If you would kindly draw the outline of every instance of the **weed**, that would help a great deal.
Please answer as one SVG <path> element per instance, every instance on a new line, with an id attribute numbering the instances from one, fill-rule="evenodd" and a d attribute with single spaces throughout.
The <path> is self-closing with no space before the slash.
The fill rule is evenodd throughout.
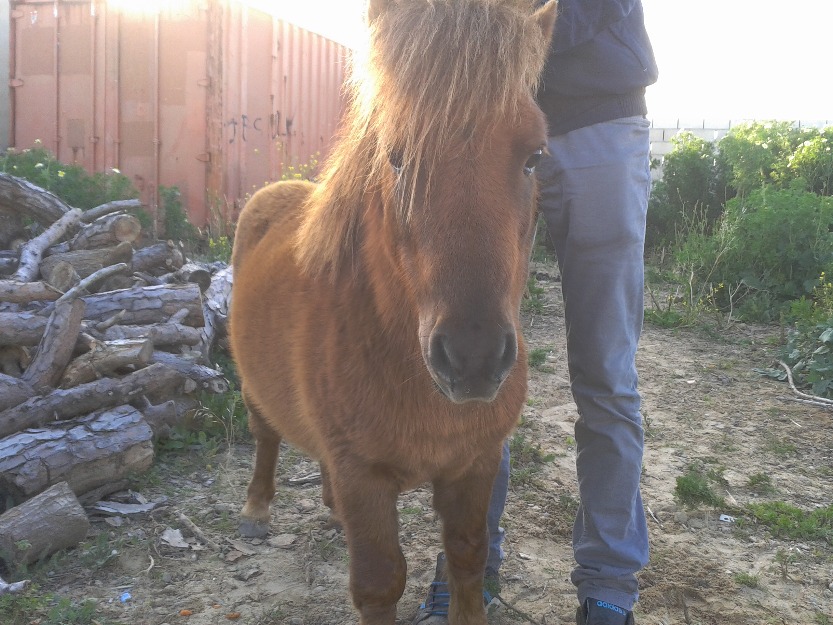
<path id="1" fill-rule="evenodd" d="M 8 594 L 0 596 L 0 622 L 11 625 L 26 625 L 31 622 L 33 616 L 44 611 L 48 602 L 48 598 L 40 593 L 37 585 L 32 585 L 24 593 Z"/>
<path id="2" fill-rule="evenodd" d="M 54 623 L 62 625 L 93 625 L 99 622 L 93 618 L 96 616 L 96 602 L 91 600 L 86 600 L 79 603 L 74 603 L 71 599 L 64 597 L 59 600 L 58 603 L 49 610 L 47 618 L 49 623 Z"/>
<path id="3" fill-rule="evenodd" d="M 794 456 L 797 452 L 797 446 L 794 444 L 784 440 L 771 436 L 769 436 L 765 446 L 765 450 L 777 456 L 781 457 Z"/>
<path id="4" fill-rule="evenodd" d="M 755 473 L 748 478 L 747 485 L 751 491 L 760 494 L 767 494 L 775 492 L 775 488 L 772 483 L 772 479 L 770 475 L 763 473 Z"/>
<path id="5" fill-rule="evenodd" d="M 529 351 L 528 356 L 528 360 L 529 366 L 543 372 L 550 373 L 554 371 L 552 366 L 547 365 L 548 358 L 553 350 L 552 346 L 544 346 L 546 347 L 535 348 Z"/>
<path id="6" fill-rule="evenodd" d="M 526 291 L 523 298 L 521 306 L 522 311 L 532 314 L 543 314 L 544 310 L 544 300 L 543 296 L 545 291 L 542 287 L 538 286 L 535 276 L 531 276 L 528 278 Z"/>
<path id="7" fill-rule="evenodd" d="M 753 589 L 758 588 L 760 583 L 757 575 L 750 574 L 745 572 L 740 572 L 733 576 L 734 581 L 739 584 Z"/>
<path id="8" fill-rule="evenodd" d="M 808 512 L 785 502 L 776 501 L 757 504 L 751 504 L 747 507 L 755 519 L 770 530 L 775 536 L 799 540 L 816 540 L 821 539 L 833 543 L 833 504 L 823 508 L 819 508 Z"/>
<path id="9" fill-rule="evenodd" d="M 513 435 L 509 442 L 510 450 L 511 482 L 516 485 L 528 485 L 533 483 L 536 475 L 541 471 L 544 464 L 551 462 L 556 458 L 555 454 L 545 454 L 539 445 L 530 443 L 522 432 L 518 430 Z"/>
<path id="10" fill-rule="evenodd" d="M 408 506 L 410 507 L 405 507 L 400 510 L 400 515 L 404 517 L 414 516 L 422 512 L 422 508 L 417 506 Z"/>
<path id="11" fill-rule="evenodd" d="M 695 507 L 699 504 L 705 504 L 717 507 L 722 506 L 724 502 L 723 498 L 719 497 L 712 489 L 707 475 L 694 466 L 690 466 L 685 474 L 676 478 L 676 486 L 674 492 L 675 498 L 688 507 Z"/>
<path id="12" fill-rule="evenodd" d="M 782 579 L 787 580 L 789 577 L 789 567 L 797 561 L 797 556 L 793 553 L 791 553 L 782 548 L 776 552 L 775 561 L 779 567 Z"/>
<path id="13" fill-rule="evenodd" d="M 112 540 L 110 534 L 105 532 L 99 534 L 90 541 L 82 543 L 77 547 L 78 561 L 84 568 L 95 570 L 100 569 L 108 564 L 110 560 L 117 556 L 123 544 L 123 538 L 119 537 Z"/>

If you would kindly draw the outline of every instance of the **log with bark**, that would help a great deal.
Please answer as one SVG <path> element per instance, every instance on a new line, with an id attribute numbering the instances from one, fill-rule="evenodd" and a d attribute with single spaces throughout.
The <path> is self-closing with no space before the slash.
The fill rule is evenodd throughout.
<path id="1" fill-rule="evenodd" d="M 225 335 L 229 308 L 231 300 L 231 291 L 233 280 L 232 267 L 228 266 L 216 272 L 212 277 L 210 286 L 203 295 L 203 326 L 201 330 L 201 338 L 199 349 L 204 362 L 209 362 L 211 350 L 217 339 Z"/>
<path id="2" fill-rule="evenodd" d="M 62 263 L 69 263 L 81 278 L 88 276 L 101 269 L 119 263 L 132 263 L 134 252 L 130 242 L 122 242 L 115 246 L 90 250 L 77 250 L 54 254 L 43 259 L 40 264 L 40 273 L 45 277 L 50 276 L 56 266 Z"/>
<path id="3" fill-rule="evenodd" d="M 108 341 L 131 339 L 148 338 L 152 340 L 154 347 L 159 348 L 165 347 L 192 346 L 199 344 L 201 337 L 200 329 L 179 323 L 160 323 L 144 325 L 114 325 L 99 333 L 100 339 Z M 2 341 L 2 332 L 0 332 L 0 341 Z"/>
<path id="4" fill-rule="evenodd" d="M 28 384 L 21 379 L 0 373 L 0 411 L 2 411 L 22 403 L 36 395 L 35 390 Z"/>
<path id="5" fill-rule="evenodd" d="M 23 381 L 33 387 L 38 393 L 55 387 L 70 360 L 79 335 L 85 306 L 83 301 L 75 298 L 58 300 L 48 321 L 36 355 L 22 376 Z"/>
<path id="6" fill-rule="evenodd" d="M 129 368 L 140 368 L 145 366 L 150 362 L 153 355 L 154 347 L 153 341 L 148 338 L 139 338 L 110 341 L 103 341 L 94 343 L 90 351 L 79 356 L 66 366 L 59 383 L 60 387 L 66 389 L 102 378 L 116 375 L 119 371 Z"/>
<path id="7" fill-rule="evenodd" d="M 19 280 L 11 279 L 9 280 L 0 280 L 0 302 L 8 302 L 16 304 L 25 304 L 36 301 L 49 301 L 58 299 L 62 292 L 44 282 L 21 281 Z"/>
<path id="8" fill-rule="evenodd" d="M 14 276 L 0 280 L 0 503 L 3 493 L 20 500 L 33 496 L 58 480 L 66 479 L 77 492 L 96 497 L 123 486 L 126 472 L 144 469 L 153 450 L 147 442 L 198 415 L 194 391 L 222 393 L 230 387 L 220 372 L 208 366 L 208 352 L 222 332 L 228 311 L 231 270 L 187 261 L 179 246 L 167 240 L 133 250 L 140 234 L 139 221 L 124 212 L 140 205 L 134 200 L 112 202 L 83 213 L 27 182 L 0 176 L 0 247 L 15 248 L 0 252 L 0 273 L 14 271 Z M 45 231 L 29 240 L 3 237 L 3 218 L 8 217 L 15 238 L 34 230 L 22 227 L 24 217 L 41 225 Z"/>
<path id="9" fill-rule="evenodd" d="M 93 249 L 113 246 L 123 242 L 132 243 L 141 236 L 141 225 L 138 219 L 131 215 L 122 213 L 108 215 L 84 226 L 80 230 L 70 242 L 70 249 L 74 250 L 85 249 Z"/>
<path id="10" fill-rule="evenodd" d="M 54 390 L 45 395 L 33 397 L 23 403 L 0 412 L 0 438 L 16 433 L 28 428 L 42 427 L 56 421 L 68 419 L 89 413 L 97 409 L 113 407 L 137 401 L 144 395 L 151 397 L 157 394 L 171 396 L 175 395 L 179 389 L 184 388 L 185 378 L 183 374 L 163 364 L 156 363 L 121 378 L 104 378 L 68 389 Z"/>
<path id="11" fill-rule="evenodd" d="M 179 247 L 171 241 L 167 241 L 154 244 L 137 250 L 133 255 L 133 261 L 132 266 L 134 272 L 145 272 L 154 275 L 160 275 L 181 269 L 185 261 L 185 257 Z"/>
<path id="12" fill-rule="evenodd" d="M 10 568 L 33 563 L 63 549 L 72 547 L 84 540 L 90 527 L 88 518 L 73 492 L 67 483 L 60 482 L 34 498 L 0 515 L 0 556 Z"/>
<path id="13" fill-rule="evenodd" d="M 201 293 L 197 284 L 188 285 L 166 285 L 146 287 L 139 287 L 90 295 L 84 298 L 87 307 L 85 319 L 92 321 L 104 321 L 122 310 L 126 311 L 120 322 L 130 325 L 138 325 L 168 322 L 171 316 L 183 309 L 188 310 L 183 322 L 194 327 L 201 327 L 204 322 Z"/>
<path id="14" fill-rule="evenodd" d="M 17 270 L 14 275 L 14 279 L 25 282 L 35 280 L 40 272 L 40 264 L 45 250 L 61 238 L 66 235 L 67 231 L 80 223 L 81 213 L 80 209 L 71 209 L 42 233 L 25 244 L 22 248 Z"/>
<path id="15" fill-rule="evenodd" d="M 153 432 L 140 411 L 130 405 L 121 405 L 114 408 L 102 409 L 80 418 L 51 423 L 49 427 L 28 429 L 0 440 L 0 498 L 7 496 L 20 503 L 58 482 L 66 481 L 77 496 L 117 482 L 130 475 L 147 470 L 152 464 L 154 455 Z"/>

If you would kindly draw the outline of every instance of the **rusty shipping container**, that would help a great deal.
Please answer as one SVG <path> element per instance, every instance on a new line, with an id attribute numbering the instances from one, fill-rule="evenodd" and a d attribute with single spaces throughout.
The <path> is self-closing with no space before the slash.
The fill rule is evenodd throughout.
<path id="1" fill-rule="evenodd" d="M 347 50 L 339 44 L 233 0 L 171 0 L 157 4 L 134 0 L 27 0 L 12 2 L 11 65 L 12 106 L 10 145 L 23 150 L 39 141 L 63 162 L 78 163 L 91 172 L 118 170 L 131 178 L 149 207 L 157 208 L 159 185 L 179 187 L 192 222 L 204 226 L 215 209 L 232 218 L 246 197 L 267 182 L 279 179 L 288 166 L 305 164 L 326 154 L 343 107 L 341 87 L 344 79 Z"/>

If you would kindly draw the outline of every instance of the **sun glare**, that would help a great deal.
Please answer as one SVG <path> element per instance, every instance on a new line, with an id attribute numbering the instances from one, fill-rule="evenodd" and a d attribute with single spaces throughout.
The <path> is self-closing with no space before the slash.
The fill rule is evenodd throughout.
<path id="1" fill-rule="evenodd" d="M 154 14 L 163 11 L 171 13 L 184 13 L 199 5 L 198 0 L 106 0 L 107 5 L 116 9 L 123 14 Z"/>
<path id="2" fill-rule="evenodd" d="M 336 2 L 329 0 L 305 0 L 301 2 L 297 0 L 231 0 L 241 2 L 251 7 L 275 16 L 352 48 L 360 47 L 367 38 L 367 28 L 364 21 L 366 0 L 343 0 Z"/>

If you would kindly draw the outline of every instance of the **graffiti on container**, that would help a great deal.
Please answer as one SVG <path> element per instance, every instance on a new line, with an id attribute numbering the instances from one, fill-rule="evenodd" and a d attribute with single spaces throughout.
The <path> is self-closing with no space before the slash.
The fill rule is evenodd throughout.
<path id="1" fill-rule="evenodd" d="M 268 131 L 270 139 L 274 140 L 280 137 L 287 137 L 291 135 L 294 120 L 290 117 L 283 117 L 281 111 L 277 111 L 269 116 L 268 130 L 264 128 L 264 121 L 262 117 L 257 117 L 253 118 L 245 113 L 231 118 L 224 124 L 229 130 L 229 143 L 232 144 L 239 140 L 245 142 L 249 141 L 249 135 L 253 132 L 259 135 L 263 135 L 265 131 Z"/>

